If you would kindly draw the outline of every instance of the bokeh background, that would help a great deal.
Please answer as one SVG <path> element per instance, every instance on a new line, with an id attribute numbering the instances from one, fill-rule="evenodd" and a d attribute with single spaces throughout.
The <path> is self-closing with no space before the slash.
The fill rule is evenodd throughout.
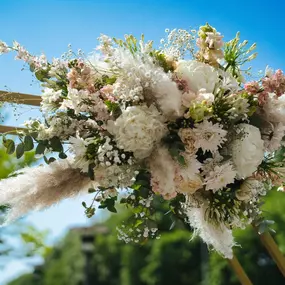
<path id="1" fill-rule="evenodd" d="M 239 284 L 226 261 L 212 253 L 208 255 L 207 250 L 197 239 L 189 243 L 191 232 L 180 225 L 166 234 L 160 239 L 139 247 L 123 244 L 116 240 L 115 226 L 129 214 L 123 211 L 121 215 L 106 216 L 104 212 L 97 212 L 95 218 L 90 220 L 85 217 L 81 202 L 92 198 L 87 196 L 63 202 L 40 213 L 31 213 L 26 217 L 14 224 L 0 229 L 0 285 L 68 285 L 115 284 L 130 285 L 207 284 L 220 285 Z M 208 22 L 224 35 L 226 41 L 234 37 L 237 31 L 241 31 L 241 38 L 257 43 L 258 58 L 253 62 L 253 70 L 256 74 L 267 65 L 285 70 L 284 37 L 285 24 L 284 20 L 285 2 L 281 0 L 199 1 L 158 1 L 102 1 L 82 0 L 78 1 L 58 0 L 43 1 L 23 0 L 0 0 L 0 39 L 9 43 L 16 40 L 25 46 L 30 52 L 37 54 L 44 52 L 48 58 L 60 57 L 70 43 L 75 51 L 80 48 L 87 53 L 92 51 L 97 45 L 97 37 L 102 33 L 116 37 L 122 37 L 126 34 L 145 35 L 146 39 L 153 39 L 158 46 L 166 28 L 196 28 Z M 236 233 L 237 241 L 243 246 L 235 251 L 254 284 L 285 284 L 275 265 L 264 251 L 253 230 L 249 228 L 245 231 Z M 12 54 L 0 56 L 0 89 L 32 94 L 40 94 L 40 86 L 27 70 L 22 70 L 23 64 L 14 60 Z M 284 228 L 285 216 L 285 195 L 282 191 L 270 195 L 265 204 L 269 219 L 276 220 L 276 238 L 281 249 L 285 254 L 285 232 Z M 4 105 L 0 111 L 6 125 L 20 125 L 31 116 L 40 116 L 38 109 L 20 106 L 16 109 Z M 7 156 L 0 148 L 0 178 L 4 178 L 12 171 L 27 164 L 37 164 L 31 154 L 26 156 L 21 162 Z M 162 218 L 160 227 L 164 228 L 164 219 Z"/>

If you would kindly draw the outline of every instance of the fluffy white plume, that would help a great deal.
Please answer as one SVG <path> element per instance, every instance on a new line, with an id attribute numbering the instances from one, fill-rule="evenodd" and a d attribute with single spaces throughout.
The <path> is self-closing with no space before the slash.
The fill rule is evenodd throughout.
<path id="1" fill-rule="evenodd" d="M 208 223 L 205 219 L 205 210 L 203 207 L 199 208 L 195 208 L 187 205 L 185 205 L 185 212 L 187 216 L 189 224 L 194 228 L 194 233 L 200 236 L 205 243 L 209 246 L 212 246 L 215 250 L 226 258 L 232 259 L 233 255 L 232 248 L 235 244 L 232 234 L 232 231 L 227 228 L 222 224 L 218 226 Z"/>
<path id="2" fill-rule="evenodd" d="M 0 205 L 8 204 L 12 207 L 8 214 L 6 221 L 8 223 L 16 219 L 33 210 L 40 210 L 50 206 L 66 198 L 77 195 L 90 187 L 92 182 L 89 177 L 83 176 L 80 170 L 72 168 L 71 163 L 66 160 L 63 160 L 54 162 L 49 165 L 41 166 L 34 168 L 27 167 L 21 170 L 18 176 L 6 179 L 0 181 Z"/>

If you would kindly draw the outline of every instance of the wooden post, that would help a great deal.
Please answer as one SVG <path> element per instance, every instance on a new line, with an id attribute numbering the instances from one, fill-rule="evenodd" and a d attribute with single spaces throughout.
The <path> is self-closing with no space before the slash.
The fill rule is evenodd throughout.
<path id="1" fill-rule="evenodd" d="M 18 130 L 25 130 L 25 128 L 20 128 L 16 127 L 6 126 L 0 125 L 0 134 L 3 133 L 16 134 Z"/>
<path id="2" fill-rule="evenodd" d="M 232 259 L 227 259 L 228 262 L 231 267 L 236 274 L 239 280 L 242 285 L 253 285 L 253 284 L 250 280 L 246 273 L 239 262 L 235 255 L 234 255 Z"/>
<path id="3" fill-rule="evenodd" d="M 275 262 L 283 276 L 285 277 L 285 258 L 281 252 L 280 251 L 275 241 L 272 237 L 269 232 L 264 232 L 266 233 L 259 234 L 260 239 L 262 243 L 267 250 L 270 255 Z M 258 231 L 256 227 L 255 229 L 257 232 L 259 232 Z"/>
<path id="4" fill-rule="evenodd" d="M 40 106 L 40 103 L 42 99 L 40 96 L 33 95 L 20 93 L 3 91 L 0 91 L 0 102 L 8 102 L 12 103 L 29 105 L 34 106 Z"/>

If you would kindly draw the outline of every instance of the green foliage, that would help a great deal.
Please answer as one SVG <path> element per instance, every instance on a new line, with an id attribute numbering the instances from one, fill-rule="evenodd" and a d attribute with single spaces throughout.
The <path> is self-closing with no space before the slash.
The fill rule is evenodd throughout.
<path id="1" fill-rule="evenodd" d="M 248 41 L 244 41 L 240 43 L 240 33 L 237 33 L 235 38 L 228 42 L 224 44 L 224 56 L 226 63 L 225 69 L 230 71 L 235 78 L 240 82 L 242 81 L 241 66 L 245 65 L 244 64 L 249 62 L 255 58 L 256 58 L 257 54 L 258 53 L 252 53 L 255 49 L 256 48 L 256 44 L 251 45 L 249 48 L 247 47 Z M 249 72 L 250 68 L 248 68 L 245 72 Z"/>
<path id="2" fill-rule="evenodd" d="M 184 144 L 176 131 L 172 130 L 170 130 L 168 134 L 163 140 L 163 141 L 167 147 L 170 154 L 173 158 L 173 159 L 177 161 L 183 166 L 187 165 L 186 164 L 185 160 L 182 154 L 185 150 L 185 148 Z"/>
<path id="3" fill-rule="evenodd" d="M 35 274 L 26 274 L 24 275 L 23 275 L 13 281 L 8 284 L 11 285 L 35 285 L 39 284 L 36 280 L 36 279 L 34 275 Z"/>
<path id="4" fill-rule="evenodd" d="M 142 279 L 146 284 L 151 285 L 163 284 L 168 285 L 177 284 L 181 285 L 192 284 L 199 284 L 201 280 L 200 261 L 200 249 L 198 240 L 189 242 L 189 233 L 181 230 L 176 232 L 164 233 L 160 240 L 155 240 L 148 257 L 147 257 L 145 266 L 142 271 Z"/>
<path id="5" fill-rule="evenodd" d="M 44 276 L 40 278 L 41 282 L 40 285 L 74 285 L 83 284 L 84 276 L 84 257 L 81 248 L 81 242 L 80 237 L 77 233 L 73 233 L 68 235 L 62 242 L 58 247 L 54 248 L 46 259 L 46 262 L 43 267 Z"/>
<path id="6" fill-rule="evenodd" d="M 174 67 L 171 61 L 168 61 L 166 57 L 162 52 L 154 50 L 150 52 L 150 56 L 152 56 L 153 57 L 155 62 L 160 66 L 161 66 L 166 73 L 175 71 L 174 70 Z"/>

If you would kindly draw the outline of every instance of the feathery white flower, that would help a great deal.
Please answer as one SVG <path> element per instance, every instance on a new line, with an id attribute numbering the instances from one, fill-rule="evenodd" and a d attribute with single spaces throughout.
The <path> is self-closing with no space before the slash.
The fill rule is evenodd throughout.
<path id="1" fill-rule="evenodd" d="M 149 166 L 151 173 L 151 180 L 152 188 L 155 193 L 160 194 L 167 199 L 172 198 L 176 196 L 176 186 L 174 181 L 175 177 L 175 168 L 176 166 L 174 161 L 165 147 L 160 146 L 157 150 L 153 152 L 153 156 L 148 161 Z"/>
<path id="2" fill-rule="evenodd" d="M 205 220 L 205 208 L 201 207 L 202 208 L 194 208 L 184 203 L 184 211 L 187 216 L 187 220 L 193 229 L 195 234 L 200 236 L 205 243 L 209 246 L 212 246 L 215 250 L 226 258 L 232 259 L 233 255 L 232 248 L 235 244 L 232 233 L 232 231 L 222 224 L 218 226 L 214 225 L 210 223 Z"/>
<path id="3" fill-rule="evenodd" d="M 6 223 L 10 222 L 34 210 L 40 210 L 57 203 L 64 199 L 77 195 L 85 191 L 92 186 L 93 182 L 87 177 L 81 174 L 79 169 L 74 169 L 71 162 L 64 160 L 56 161 L 48 165 L 32 168 L 28 167 L 21 170 L 19 174 L 15 177 L 5 179 L 0 181 L 0 205 L 8 204 L 12 207 L 8 214 L 6 221 Z"/>

